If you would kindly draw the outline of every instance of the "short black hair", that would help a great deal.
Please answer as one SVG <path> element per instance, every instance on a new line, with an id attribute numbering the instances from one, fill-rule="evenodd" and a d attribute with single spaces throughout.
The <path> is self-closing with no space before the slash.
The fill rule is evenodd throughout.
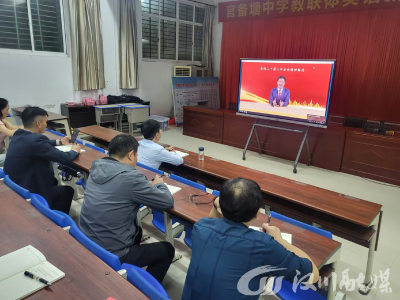
<path id="1" fill-rule="evenodd" d="M 8 101 L 6 99 L 2 98 L 0 98 L 0 119 L 5 118 L 8 116 L 3 116 L 1 112 L 8 104 Z"/>
<path id="2" fill-rule="evenodd" d="M 283 76 L 279 76 L 277 79 L 278 82 L 280 78 L 281 79 L 284 79 L 286 83 L 286 78 Z"/>
<path id="3" fill-rule="evenodd" d="M 30 127 L 35 121 L 38 116 L 48 116 L 48 113 L 43 109 L 39 107 L 30 107 L 30 106 L 25 108 L 21 115 L 21 117 L 24 127 Z"/>
<path id="4" fill-rule="evenodd" d="M 235 222 L 248 222 L 255 218 L 263 202 L 262 193 L 258 184 L 254 181 L 242 178 L 236 178 L 227 181 L 222 185 L 219 202 L 223 216 L 228 219 Z"/>
<path id="5" fill-rule="evenodd" d="M 138 142 L 133 136 L 126 134 L 121 134 L 116 136 L 111 140 L 111 141 L 109 145 L 109 156 L 112 157 L 116 157 L 120 159 L 123 159 L 127 154 L 133 150 L 135 154 L 138 150 L 139 143 Z"/>
<path id="6" fill-rule="evenodd" d="M 155 135 L 159 132 L 160 128 L 160 124 L 156 120 L 150 119 L 146 121 L 141 125 L 141 133 L 143 134 L 144 138 L 150 140 L 154 139 Z"/>

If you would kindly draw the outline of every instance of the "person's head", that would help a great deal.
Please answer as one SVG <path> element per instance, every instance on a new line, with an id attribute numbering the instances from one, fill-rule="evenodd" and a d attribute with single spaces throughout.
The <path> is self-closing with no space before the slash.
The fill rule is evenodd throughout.
<path id="1" fill-rule="evenodd" d="M 279 76 L 277 80 L 277 85 L 279 89 L 282 89 L 284 86 L 286 82 L 286 78 L 283 76 Z"/>
<path id="2" fill-rule="evenodd" d="M 29 107 L 25 108 L 21 115 L 22 122 L 24 127 L 29 130 L 36 133 L 43 133 L 46 131 L 47 125 L 48 114 L 47 113 L 44 109 L 37 107 Z"/>
<path id="3" fill-rule="evenodd" d="M 121 162 L 129 165 L 135 167 L 137 162 L 138 142 L 133 136 L 125 134 L 121 134 L 114 137 L 111 141 L 109 145 L 109 157 L 116 159 Z"/>
<path id="4" fill-rule="evenodd" d="M 154 140 L 152 141 L 157 142 L 160 140 L 162 133 L 159 122 L 155 121 L 157 120 L 150 119 L 143 123 L 142 124 L 141 128 L 141 132 L 146 140 Z"/>
<path id="5" fill-rule="evenodd" d="M 9 104 L 7 100 L 3 98 L 0 98 L 0 120 L 6 118 L 9 112 Z"/>
<path id="6" fill-rule="evenodd" d="M 251 180 L 241 178 L 237 178 L 226 181 L 223 185 L 220 192 L 219 202 L 223 217 L 235 222 L 246 223 L 256 218 L 258 212 L 263 202 L 261 190 L 258 184 Z"/>

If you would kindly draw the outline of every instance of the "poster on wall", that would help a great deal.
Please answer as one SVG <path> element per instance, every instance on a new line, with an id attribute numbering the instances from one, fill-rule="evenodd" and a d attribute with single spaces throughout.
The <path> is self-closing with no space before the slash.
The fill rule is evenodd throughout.
<path id="1" fill-rule="evenodd" d="M 176 125 L 183 125 L 183 106 L 195 106 L 199 105 L 211 108 L 220 108 L 219 85 L 219 77 L 172 77 L 172 87 Z"/>

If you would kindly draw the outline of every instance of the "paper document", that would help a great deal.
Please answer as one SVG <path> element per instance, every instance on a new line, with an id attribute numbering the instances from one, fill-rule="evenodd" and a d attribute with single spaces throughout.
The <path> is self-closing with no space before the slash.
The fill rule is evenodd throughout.
<path id="1" fill-rule="evenodd" d="M 190 154 L 181 151 L 175 150 L 176 153 L 182 157 L 188 156 Z"/>
<path id="2" fill-rule="evenodd" d="M 37 291 L 46 286 L 46 285 L 36 280 L 30 278 L 24 275 L 24 271 L 28 271 L 52 283 L 64 277 L 66 273 L 64 273 L 47 261 L 42 253 L 32 246 L 26 246 L 26 247 L 0 257 L 0 300 L 4 300 L 21 299 Z"/>
<path id="3" fill-rule="evenodd" d="M 165 183 L 165 184 L 169 190 L 172 195 L 173 195 L 181 190 L 181 188 L 170 185 L 169 185 Z"/>
<path id="4" fill-rule="evenodd" d="M 56 148 L 63 152 L 67 152 L 71 151 L 72 146 L 70 145 L 64 145 L 60 146 L 56 146 Z M 86 151 L 87 150 L 81 149 L 81 153 Z"/>
<path id="5" fill-rule="evenodd" d="M 282 239 L 286 241 L 290 244 L 292 244 L 292 234 L 286 233 L 281 233 Z M 262 227 L 250 226 L 249 227 L 249 228 L 257 231 L 262 231 L 261 228 Z"/>

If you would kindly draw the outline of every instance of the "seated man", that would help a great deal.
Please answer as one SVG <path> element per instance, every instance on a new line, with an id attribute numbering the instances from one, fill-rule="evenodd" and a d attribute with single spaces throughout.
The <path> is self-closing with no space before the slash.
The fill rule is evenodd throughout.
<path id="1" fill-rule="evenodd" d="M 71 137 L 65 137 L 60 140 L 50 140 L 42 134 L 46 131 L 48 115 L 46 111 L 38 107 L 28 107 L 21 113 L 21 118 L 25 129 L 18 129 L 11 139 L 4 166 L 5 173 L 17 184 L 33 193 L 37 193 L 46 199 L 51 209 L 58 210 L 68 214 L 69 212 L 74 192 L 73 188 L 68 186 L 55 186 L 54 172 L 52 162 L 58 162 L 62 164 L 69 164 L 80 154 L 80 147 L 74 144 L 69 152 L 63 152 L 54 147 L 57 145 L 68 145 Z"/>
<path id="2" fill-rule="evenodd" d="M 145 205 L 160 211 L 172 208 L 174 200 L 163 180 L 158 174 L 150 184 L 144 174 L 135 169 L 137 158 L 138 142 L 133 136 L 121 134 L 113 138 L 109 145 L 109 156 L 93 162 L 88 180 L 80 217 L 80 228 L 90 239 L 108 251 L 113 253 L 120 258 L 121 263 L 128 263 L 141 267 L 148 266 L 147 271 L 161 283 L 173 259 L 175 252 L 174 246 L 167 242 L 161 242 L 149 244 L 140 244 L 142 236 L 142 229 L 138 226 L 137 215 L 141 204 Z"/>
<path id="3" fill-rule="evenodd" d="M 310 282 L 317 282 L 319 274 L 318 270 L 307 254 L 282 239 L 280 230 L 276 227 L 263 224 L 264 233 L 249 228 L 250 224 L 257 216 L 258 211 L 263 202 L 261 190 L 256 182 L 240 178 L 225 181 L 222 187 L 219 199 L 214 200 L 214 206 L 210 214 L 210 218 L 203 218 L 194 225 L 192 236 L 193 245 L 192 250 L 192 256 L 185 283 L 182 299 L 187 300 L 207 299 L 211 300 L 230 299 L 258 299 L 259 295 L 245 295 L 238 290 L 238 284 L 243 275 L 254 269 L 265 266 L 274 267 L 278 269 L 267 273 L 248 277 L 244 279 L 245 285 L 239 284 L 242 290 L 258 291 L 262 292 L 264 286 L 260 286 L 261 278 L 269 276 L 283 276 L 285 280 L 292 281 L 296 275 L 296 269 L 301 273 L 297 276 L 300 282 L 303 276 Z M 307 279 L 310 272 L 314 275 Z"/>
<path id="4" fill-rule="evenodd" d="M 138 158 L 138 162 L 151 167 L 158 169 L 163 162 L 168 163 L 175 165 L 181 165 L 183 162 L 183 158 L 178 154 L 177 154 L 172 146 L 165 148 L 157 143 L 161 138 L 162 132 L 160 128 L 160 124 L 155 120 L 150 119 L 142 124 L 141 131 L 144 137 L 144 139 L 139 142 Z"/>

